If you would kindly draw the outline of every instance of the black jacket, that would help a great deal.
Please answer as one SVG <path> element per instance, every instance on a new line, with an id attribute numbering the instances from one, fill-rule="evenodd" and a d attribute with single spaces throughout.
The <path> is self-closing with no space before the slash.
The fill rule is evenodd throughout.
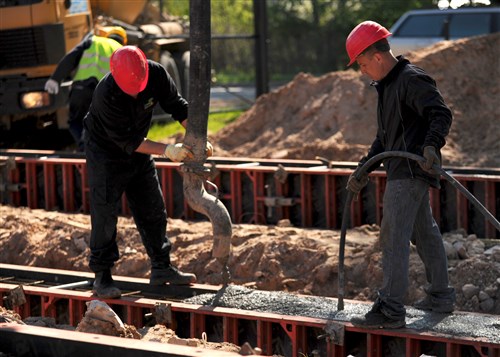
<path id="1" fill-rule="evenodd" d="M 359 162 L 362 164 L 375 155 L 387 151 L 404 151 L 422 155 L 424 146 L 432 146 L 436 148 L 436 152 L 441 159 L 440 149 L 445 145 L 445 138 L 448 134 L 452 121 L 452 113 L 445 103 L 436 85 L 435 81 L 420 68 L 412 64 L 402 56 L 398 56 L 398 62 L 385 78 L 374 84 L 378 92 L 377 118 L 378 124 L 377 135 L 367 155 Z M 439 176 L 430 174 L 421 169 L 415 161 L 401 158 L 391 158 L 384 161 L 388 180 L 412 178 L 422 179 L 435 187 L 439 187 Z M 379 165 L 369 167 L 369 171 L 376 169 Z"/>
<path id="2" fill-rule="evenodd" d="M 53 79 L 60 83 L 65 79 L 69 77 L 72 72 L 77 68 L 84 52 L 86 50 L 92 45 L 93 34 L 91 32 L 85 36 L 83 40 L 61 59 L 51 77 Z"/>
<path id="3" fill-rule="evenodd" d="M 174 119 L 180 122 L 188 118 L 188 103 L 178 92 L 174 82 L 163 66 L 156 62 L 148 60 L 149 70 L 148 82 L 144 90 L 138 94 L 136 99 L 123 92 L 116 83 L 110 72 L 99 83 L 94 92 L 91 106 L 84 120 L 84 139 L 87 150 L 99 151 L 108 158 L 113 157 L 118 159 L 130 157 L 143 141 L 150 129 L 154 107 L 158 103 L 165 112 L 172 115 Z"/>

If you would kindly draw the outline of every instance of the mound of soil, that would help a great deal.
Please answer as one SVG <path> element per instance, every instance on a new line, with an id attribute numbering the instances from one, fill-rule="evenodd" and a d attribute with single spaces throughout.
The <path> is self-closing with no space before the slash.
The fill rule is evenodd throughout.
<path id="1" fill-rule="evenodd" d="M 358 71 L 351 70 L 334 72 L 317 77 L 301 72 L 289 83 L 259 98 L 254 105 L 236 121 L 217 133 L 211 140 L 218 146 L 215 152 L 218 156 L 236 156 L 266 158 L 312 159 L 319 156 L 335 161 L 358 161 L 367 151 L 376 134 L 376 90 L 370 87 L 370 80 Z M 498 104 L 500 88 L 500 33 L 452 41 L 445 41 L 424 49 L 407 54 L 410 61 L 426 70 L 436 81 L 439 89 L 453 113 L 454 119 L 443 153 L 445 165 L 491 167 L 500 166 L 500 125 Z"/>

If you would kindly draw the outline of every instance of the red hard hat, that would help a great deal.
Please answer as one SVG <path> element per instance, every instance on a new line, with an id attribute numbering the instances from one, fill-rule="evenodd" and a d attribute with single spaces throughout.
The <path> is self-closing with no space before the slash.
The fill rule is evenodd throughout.
<path id="1" fill-rule="evenodd" d="M 349 35 L 346 40 L 346 49 L 350 59 L 348 66 L 352 65 L 356 60 L 357 57 L 366 49 L 373 44 L 382 39 L 386 38 L 392 34 L 387 29 L 376 22 L 371 21 L 364 21 L 356 26 Z"/>
<path id="2" fill-rule="evenodd" d="M 124 46 L 113 52 L 110 61 L 110 69 L 115 81 L 122 91 L 130 95 L 136 95 L 140 92 L 143 91 L 146 86 L 148 79 L 149 66 L 145 55 L 142 50 L 134 46 Z"/>

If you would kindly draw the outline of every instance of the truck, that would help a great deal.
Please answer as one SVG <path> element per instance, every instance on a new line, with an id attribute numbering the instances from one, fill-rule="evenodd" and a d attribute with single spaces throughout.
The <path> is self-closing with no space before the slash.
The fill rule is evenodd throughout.
<path id="1" fill-rule="evenodd" d="M 148 58 L 163 64 L 176 83 L 180 92 L 187 98 L 189 70 L 189 37 L 186 33 L 186 26 L 178 19 L 164 16 L 152 1 L 144 0 L 127 1 L 113 0 L 0 0 L 0 148 L 58 149 L 71 141 L 59 140 L 59 135 L 66 132 L 66 137 L 71 138 L 67 132 L 68 98 L 72 79 L 63 82 L 58 95 L 51 95 L 44 91 L 45 83 L 53 72 L 61 58 L 82 40 L 86 34 L 104 26 L 121 26 L 127 31 L 128 44 L 140 47 Z M 156 114 L 161 116 L 161 111 L 157 109 Z"/>

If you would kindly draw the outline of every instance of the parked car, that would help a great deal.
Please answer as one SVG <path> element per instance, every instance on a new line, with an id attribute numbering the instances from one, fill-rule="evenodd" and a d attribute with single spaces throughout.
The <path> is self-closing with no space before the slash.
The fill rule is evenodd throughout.
<path id="1" fill-rule="evenodd" d="M 492 33 L 500 31 L 500 7 L 482 7 L 478 8 L 470 8 L 441 10 L 437 9 L 433 10 L 412 10 L 402 15 L 389 30 L 392 34 L 389 40 L 394 54 L 398 55 L 421 48 L 425 47 L 443 40 L 452 40 L 466 37 Z"/>

